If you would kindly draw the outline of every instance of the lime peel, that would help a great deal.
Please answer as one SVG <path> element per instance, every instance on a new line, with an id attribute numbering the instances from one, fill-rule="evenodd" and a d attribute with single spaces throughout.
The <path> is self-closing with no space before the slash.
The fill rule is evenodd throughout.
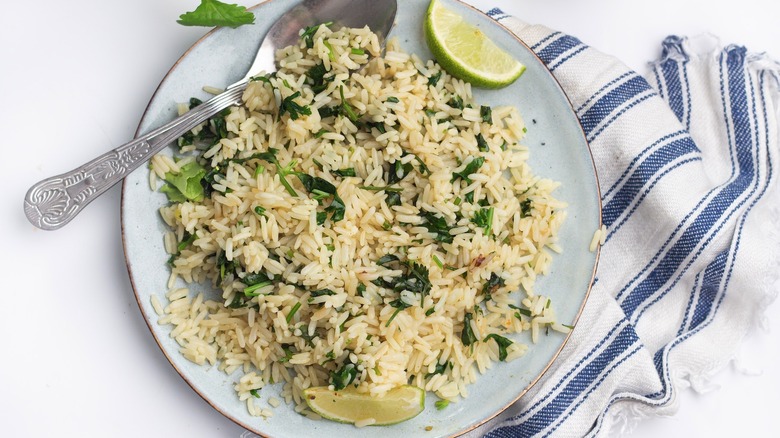
<path id="1" fill-rule="evenodd" d="M 338 391 L 331 390 L 325 386 L 309 388 L 303 391 L 305 401 L 310 408 L 320 416 L 329 420 L 345 423 L 367 425 L 389 425 L 399 423 L 414 417 L 424 410 L 425 391 L 417 386 L 404 385 L 391 390 L 381 397 L 374 397 L 366 393 L 360 393 L 352 387 Z"/>
<path id="2" fill-rule="evenodd" d="M 424 27 L 426 43 L 439 64 L 451 75 L 468 82 L 475 86 L 486 88 L 502 88 L 514 82 L 525 70 L 525 66 L 499 47 L 477 27 L 464 21 L 461 16 L 443 6 L 440 0 L 432 0 L 426 14 Z"/>

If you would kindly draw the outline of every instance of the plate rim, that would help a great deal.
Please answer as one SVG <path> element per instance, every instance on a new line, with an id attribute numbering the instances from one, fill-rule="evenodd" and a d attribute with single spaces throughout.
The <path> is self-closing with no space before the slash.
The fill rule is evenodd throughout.
<path id="1" fill-rule="evenodd" d="M 162 344 L 152 326 L 152 317 L 145 312 L 134 278 L 132 268 L 128 257 L 125 227 L 125 210 L 127 179 L 123 179 L 120 197 L 120 229 L 124 259 L 135 300 L 146 325 L 156 344 L 168 362 L 189 387 L 214 409 L 228 419 L 243 428 L 264 438 L 273 438 L 221 408 L 196 387 L 195 383 L 179 368 Z M 461 0 L 449 0 L 484 16 L 524 47 L 546 70 L 567 103 L 567 107 L 574 119 L 590 158 L 597 201 L 598 223 L 599 228 L 603 227 L 602 214 L 603 204 L 599 177 L 592 150 L 570 98 L 561 85 L 558 79 L 530 46 L 505 25 L 481 10 Z M 457 432 L 450 436 L 461 436 L 482 426 L 502 413 L 528 393 L 547 373 L 568 343 L 578 323 L 592 291 L 601 255 L 601 245 L 597 245 L 589 282 L 581 303 L 573 320 L 572 330 L 568 332 L 559 347 L 536 377 L 532 379 L 519 394 L 492 414 L 481 419 L 476 423 Z M 136 138 L 141 134 L 142 124 L 159 92 L 173 72 L 196 48 L 222 28 L 216 27 L 208 31 L 183 52 L 167 71 L 156 87 L 143 111 L 134 135 Z M 246 9 L 252 11 L 266 4 L 281 0 L 264 0 Z"/>

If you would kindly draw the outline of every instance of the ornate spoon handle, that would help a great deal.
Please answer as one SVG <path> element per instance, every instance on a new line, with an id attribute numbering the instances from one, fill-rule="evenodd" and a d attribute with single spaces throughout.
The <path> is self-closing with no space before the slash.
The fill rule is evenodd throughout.
<path id="1" fill-rule="evenodd" d="M 177 138 L 223 109 L 240 103 L 247 82 L 235 84 L 225 91 L 165 125 L 112 150 L 69 172 L 45 179 L 32 186 L 28 191 L 24 200 L 24 210 L 29 221 L 37 227 L 46 230 L 54 230 L 62 227 L 74 218 L 84 207 L 149 159 Z"/>

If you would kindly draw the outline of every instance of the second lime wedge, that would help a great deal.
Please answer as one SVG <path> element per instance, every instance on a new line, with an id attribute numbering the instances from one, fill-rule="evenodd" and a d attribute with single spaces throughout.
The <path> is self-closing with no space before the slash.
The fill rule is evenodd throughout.
<path id="1" fill-rule="evenodd" d="M 304 390 L 305 401 L 312 410 L 324 418 L 335 421 L 360 425 L 388 425 L 398 423 L 414 417 L 424 410 L 425 392 L 420 388 L 407 385 L 403 385 L 390 391 L 381 397 L 373 397 L 368 394 L 356 392 L 352 387 L 339 391 L 330 390 L 326 387 L 314 387 Z"/>

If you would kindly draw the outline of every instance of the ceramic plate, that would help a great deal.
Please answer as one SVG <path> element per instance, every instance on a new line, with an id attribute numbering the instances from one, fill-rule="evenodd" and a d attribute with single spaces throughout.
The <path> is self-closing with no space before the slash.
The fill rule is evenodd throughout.
<path id="1" fill-rule="evenodd" d="M 147 167 L 141 167 L 124 180 L 122 202 L 122 227 L 127 265 L 140 308 L 156 341 L 173 366 L 196 392 L 224 415 L 253 432 L 270 437 L 325 436 L 363 436 L 367 433 L 374 437 L 423 435 L 430 438 L 463 433 L 490 419 L 518 399 L 539 380 L 560 351 L 567 337 L 558 333 L 542 337 L 544 341 L 531 347 L 525 356 L 510 363 L 498 363 L 469 388 L 469 397 L 440 411 L 434 408 L 435 396 L 427 396 L 425 411 L 411 420 L 392 426 L 363 429 L 328 421 L 313 421 L 293 412 L 291 407 L 283 405 L 274 410 L 274 416 L 268 420 L 249 416 L 245 403 L 239 401 L 233 386 L 239 375 L 228 376 L 213 367 L 196 366 L 179 354 L 176 342 L 169 337 L 170 327 L 156 325 L 157 317 L 150 303 L 151 295 L 164 296 L 169 273 L 166 263 L 168 256 L 163 247 L 163 234 L 167 230 L 157 210 L 168 202 L 165 195 L 150 191 Z M 588 295 L 598 257 L 588 249 L 594 232 L 600 225 L 600 196 L 591 154 L 580 126 L 569 102 L 550 73 L 526 46 L 503 27 L 482 13 L 455 0 L 447 0 L 446 4 L 483 30 L 493 41 L 516 56 L 528 68 L 522 77 L 509 87 L 498 91 L 475 90 L 475 101 L 491 105 L 513 105 L 518 107 L 529 128 L 524 142 L 530 149 L 530 162 L 535 174 L 563 182 L 555 195 L 569 204 L 568 217 L 560 232 L 563 254 L 555 256 L 550 275 L 538 279 L 536 291 L 552 297 L 560 323 L 575 324 Z M 281 14 L 295 4 L 296 0 L 270 0 L 252 9 L 257 16 L 255 25 L 213 31 L 203 38 L 179 59 L 163 80 L 148 106 L 139 127 L 139 133 L 146 132 L 174 118 L 177 102 L 185 102 L 192 96 L 207 98 L 201 90 L 203 85 L 226 86 L 241 78 L 252 62 L 256 49 L 265 33 Z M 404 0 L 399 2 L 398 16 L 391 36 L 398 36 L 404 49 L 425 59 L 432 58 L 424 41 L 422 22 L 429 0 Z M 264 401 L 274 390 L 269 388 L 262 391 Z M 216 297 L 206 284 L 199 288 Z M 530 345 L 530 339 L 520 338 Z"/>

